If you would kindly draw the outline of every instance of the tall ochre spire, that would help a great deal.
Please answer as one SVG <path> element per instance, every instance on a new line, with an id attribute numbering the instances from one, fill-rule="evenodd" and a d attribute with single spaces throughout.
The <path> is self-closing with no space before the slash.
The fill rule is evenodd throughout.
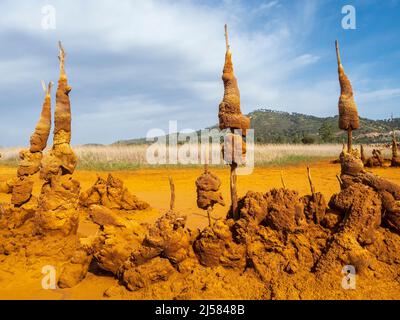
<path id="1" fill-rule="evenodd" d="M 64 143 L 69 144 L 71 141 L 71 112 L 69 95 L 71 88 L 68 84 L 68 80 L 65 71 L 65 51 L 60 41 L 59 44 L 59 56 L 58 56 L 60 63 L 60 76 L 58 81 L 58 85 L 56 95 L 55 119 L 54 138 L 54 144 L 62 144 Z"/>
<path id="2" fill-rule="evenodd" d="M 226 48 L 225 61 L 222 78 L 224 85 L 224 96 L 223 100 L 229 107 L 229 111 L 236 113 L 241 113 L 240 106 L 240 92 L 238 87 L 237 80 L 234 74 L 232 59 L 232 55 L 229 42 L 227 26 L 225 23 L 225 32 Z"/>
<path id="3" fill-rule="evenodd" d="M 335 43 L 338 68 L 339 81 L 341 89 L 340 97 L 338 102 L 339 116 L 339 128 L 342 130 L 346 130 L 348 134 L 348 151 L 350 152 L 352 148 L 352 130 L 359 129 L 359 118 L 356 104 L 354 100 L 353 90 L 350 81 L 346 75 L 342 64 L 340 55 L 339 44 L 337 39 Z"/>
<path id="4" fill-rule="evenodd" d="M 43 80 L 42 85 L 45 95 L 42 107 L 40 118 L 37 124 L 33 133 L 30 138 L 30 152 L 39 152 L 43 151 L 46 147 L 51 128 L 51 90 L 53 83 L 49 82 L 47 88 Z"/>

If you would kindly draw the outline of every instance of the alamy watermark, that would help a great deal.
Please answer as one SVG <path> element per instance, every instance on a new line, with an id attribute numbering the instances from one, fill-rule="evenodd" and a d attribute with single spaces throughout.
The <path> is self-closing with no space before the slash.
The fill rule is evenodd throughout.
<path id="1" fill-rule="evenodd" d="M 42 270 L 42 274 L 44 274 L 44 276 L 42 279 L 41 284 L 43 289 L 48 290 L 53 289 L 51 290 L 57 289 L 56 280 L 56 269 L 54 266 L 50 265 L 45 265 L 47 266 L 43 266 Z"/>
<path id="2" fill-rule="evenodd" d="M 56 29 L 56 10 L 54 6 L 52 5 L 46 5 L 41 8 L 41 12 L 43 16 L 41 20 L 41 25 L 42 29 L 47 30 Z"/>
<path id="3" fill-rule="evenodd" d="M 355 30 L 356 28 L 356 10 L 354 6 L 350 5 L 347 5 L 343 6 L 341 11 L 345 16 L 342 18 L 341 23 L 342 28 L 346 30 L 350 29 Z"/>
<path id="4" fill-rule="evenodd" d="M 254 129 L 248 129 L 245 133 L 239 129 L 229 130 L 205 129 L 198 132 L 191 129 L 186 129 L 178 131 L 177 121 L 169 121 L 169 128 L 168 133 L 161 129 L 152 129 L 148 131 L 146 138 L 146 142 L 153 142 L 147 149 L 146 154 L 146 160 L 148 164 L 153 165 L 167 164 L 172 165 L 185 165 L 208 164 L 213 165 L 230 164 L 234 162 L 238 164 L 237 175 L 248 175 L 253 172 L 254 164 Z"/>
<path id="5" fill-rule="evenodd" d="M 342 274 L 345 276 L 343 276 L 341 284 L 343 289 L 347 290 L 352 289 L 350 290 L 355 290 L 356 288 L 356 270 L 354 266 L 350 265 L 345 265 L 342 269 Z"/>

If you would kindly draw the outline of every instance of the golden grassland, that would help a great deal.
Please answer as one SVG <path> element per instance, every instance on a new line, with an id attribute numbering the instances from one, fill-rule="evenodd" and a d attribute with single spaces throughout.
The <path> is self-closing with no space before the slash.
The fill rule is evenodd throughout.
<path id="1" fill-rule="evenodd" d="M 79 161 L 79 165 L 78 169 L 106 171 L 109 170 L 123 170 L 153 167 L 153 165 L 149 165 L 146 159 L 146 152 L 148 145 L 104 145 L 99 146 L 75 146 L 74 150 L 78 157 Z M 256 144 L 254 150 L 254 162 L 255 166 L 276 166 L 287 165 L 331 158 L 336 158 L 343 146 L 339 144 L 312 144 L 308 145 L 302 144 Z M 0 148 L 0 164 L 12 166 L 16 166 L 18 162 L 18 154 L 22 147 L 14 147 L 10 148 Z M 371 155 L 372 150 L 375 146 L 365 146 L 365 152 L 367 157 Z M 390 157 L 390 149 L 381 147 L 381 149 L 385 157 Z M 181 167 L 185 165 L 155 165 L 157 167 Z"/>

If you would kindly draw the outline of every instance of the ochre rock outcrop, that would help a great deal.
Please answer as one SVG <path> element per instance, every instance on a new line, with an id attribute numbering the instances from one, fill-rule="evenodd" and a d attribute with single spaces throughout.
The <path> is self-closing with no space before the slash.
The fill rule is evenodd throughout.
<path id="1" fill-rule="evenodd" d="M 253 192 L 248 192 L 246 196 L 240 200 L 239 204 L 240 210 L 240 215 L 243 219 L 267 226 L 274 230 L 289 231 L 294 231 L 295 228 L 305 221 L 304 209 L 304 205 L 297 192 L 286 189 L 273 189 L 265 194 Z"/>
<path id="2" fill-rule="evenodd" d="M 339 46 L 338 42 L 336 41 L 337 58 L 338 66 L 338 70 L 339 80 L 341 91 L 338 105 L 339 111 L 339 128 L 343 130 L 354 130 L 359 128 L 359 118 L 356 104 L 354 100 L 354 96 L 352 87 L 350 81 L 344 71 L 344 69 L 340 59 Z"/>
<path id="3" fill-rule="evenodd" d="M 120 215 L 112 210 L 103 206 L 93 205 L 90 208 L 89 218 L 94 222 L 99 225 L 99 230 L 96 236 L 80 239 L 81 245 L 77 246 L 73 258 L 65 264 L 60 279 L 59 285 L 63 287 L 73 287 L 83 279 L 87 273 L 88 267 L 93 261 L 99 269 L 100 269 L 118 276 L 123 265 L 130 257 L 132 253 L 139 251 L 148 229 L 147 225 L 140 225 L 139 223 Z"/>
<path id="4" fill-rule="evenodd" d="M 65 52 L 60 42 L 59 49 L 60 74 L 56 96 L 55 123 L 52 148 L 49 153 L 44 156 L 41 166 L 40 172 L 40 176 L 45 182 L 40 193 L 38 211 L 35 217 L 35 224 L 37 233 L 59 233 L 64 236 L 71 234 L 76 234 L 79 222 L 78 204 L 80 189 L 80 183 L 72 178 L 73 173 L 76 165 L 76 157 L 70 146 L 71 136 L 71 111 L 69 97 L 71 89 L 68 84 L 67 78 L 64 65 L 65 59 Z"/>
<path id="5" fill-rule="evenodd" d="M 146 234 L 147 228 L 134 221 L 126 221 L 125 225 L 120 227 L 121 226 L 106 225 L 102 226 L 100 234 L 94 242 L 93 255 L 99 267 L 103 270 L 111 272 L 117 275 L 120 269 L 123 265 L 130 257 L 132 253 L 139 250 Z"/>
<path id="6" fill-rule="evenodd" d="M 254 192 L 249 192 L 239 201 L 240 219 L 233 224 L 231 228 L 234 242 L 245 246 L 247 266 L 252 266 L 263 280 L 269 282 L 283 273 L 288 275 L 306 271 L 310 273 L 314 265 L 321 255 L 326 245 L 326 240 L 331 231 L 314 222 L 316 217 L 310 209 L 314 207 L 310 196 L 299 198 L 297 192 L 285 189 L 274 189 L 265 194 Z M 324 203 L 323 196 L 320 195 L 319 204 Z M 327 208 L 321 208 L 321 218 Z M 307 208 L 307 216 L 305 213 Z"/>
<path id="7" fill-rule="evenodd" d="M 196 234 L 185 228 L 186 217 L 170 211 L 164 215 L 152 226 L 141 225 L 125 218 L 120 219 L 121 225 L 107 224 L 101 225 L 100 235 L 89 241 L 90 245 L 83 249 L 78 248 L 77 255 L 84 258 L 78 263 L 71 261 L 64 270 L 63 279 L 75 279 L 74 281 L 65 281 L 65 287 L 69 284 L 76 284 L 76 278 L 81 280 L 89 260 L 84 257 L 92 257 L 98 266 L 105 271 L 111 272 L 122 281 L 128 289 L 134 291 L 156 282 L 168 279 L 169 275 L 175 272 L 186 272 L 193 262 L 195 257 L 192 247 Z M 81 253 L 82 249 L 87 253 Z"/>
<path id="8" fill-rule="evenodd" d="M 160 256 L 169 260 L 171 264 L 177 267 L 186 259 L 193 256 L 193 251 L 191 245 L 193 241 L 193 236 L 190 230 L 185 228 L 186 220 L 186 216 L 182 216 L 174 212 L 170 211 L 158 219 L 154 226 L 150 228 L 148 233 L 144 239 L 141 247 L 138 252 L 133 252 L 130 261 L 135 265 L 139 265 L 144 263 L 155 257 Z"/>
<path id="9" fill-rule="evenodd" d="M 239 129 L 243 130 L 243 135 L 246 135 L 246 130 L 250 128 L 250 119 L 242 115 L 240 107 L 240 94 L 236 78 L 234 74 L 232 59 L 232 54 L 230 49 L 228 45 L 225 57 L 225 61 L 222 78 L 224 85 L 224 96 L 222 101 L 219 106 L 219 129 Z"/>
<path id="10" fill-rule="evenodd" d="M 334 272 L 338 272 L 346 265 L 358 264 L 359 269 L 365 269 L 375 258 L 368 249 L 372 245 L 380 238 L 379 233 L 382 227 L 388 226 L 392 231 L 399 232 L 398 205 L 396 201 L 400 199 L 400 186 L 366 171 L 360 165 L 361 160 L 356 156 L 343 151 L 341 155 L 342 162 L 341 183 L 341 192 L 332 196 L 328 206 L 337 212 L 342 212 L 344 218 L 330 239 L 325 253 L 318 262 L 315 267 L 318 276 L 324 277 Z"/>
<path id="11" fill-rule="evenodd" d="M 54 83 L 50 82 L 46 90 L 44 83 L 42 83 L 44 91 L 46 93 L 42 108 L 40 119 L 35 128 L 34 132 L 30 138 L 30 153 L 42 152 L 46 148 L 49 135 L 50 135 L 51 125 L 51 89 L 53 84 Z"/>
<path id="12" fill-rule="evenodd" d="M 38 201 L 36 197 L 32 195 L 33 185 L 33 181 L 32 177 L 40 170 L 42 158 L 42 152 L 46 147 L 48 138 L 50 133 L 51 121 L 51 99 L 50 95 L 51 91 L 52 83 L 50 82 L 47 88 L 42 81 L 42 83 L 45 94 L 41 115 L 34 132 L 30 139 L 30 149 L 21 150 L 19 154 L 19 163 L 17 171 L 17 177 L 0 183 L 0 192 L 11 194 L 11 204 L 3 207 L 4 217 L 7 217 L 7 221 L 2 222 L 9 227 L 15 228 L 21 226 L 27 219 L 32 217 L 34 213 L 38 208 Z"/>
<path id="13" fill-rule="evenodd" d="M 221 193 L 218 192 L 221 185 L 221 182 L 219 178 L 208 170 L 206 170 L 195 182 L 196 186 L 197 196 L 197 206 L 202 209 L 207 210 L 210 206 L 211 208 L 217 203 L 225 207 L 225 203 Z"/>
<path id="14" fill-rule="evenodd" d="M 92 205 L 101 205 L 110 209 L 123 210 L 144 210 L 149 208 L 149 204 L 140 200 L 134 195 L 129 192 L 127 188 L 125 188 L 121 180 L 109 174 L 106 181 L 100 177 L 99 177 L 93 186 L 87 191 L 82 193 L 80 197 L 80 204 L 84 207 L 89 207 Z"/>
<path id="15" fill-rule="evenodd" d="M 91 239 L 81 239 L 68 263 L 64 264 L 58 282 L 58 288 L 69 288 L 73 287 L 83 280 L 86 276 L 90 266 L 93 256 Z"/>
<path id="16" fill-rule="evenodd" d="M 222 150 L 225 161 L 230 164 L 234 163 L 241 164 L 244 160 L 246 152 L 246 145 L 243 137 L 247 136 L 247 130 L 250 129 L 250 119 L 242 114 L 240 106 L 240 94 L 236 78 L 234 74 L 232 59 L 232 54 L 228 42 L 227 28 L 225 25 L 226 45 L 225 63 L 224 65 L 222 78 L 224 85 L 224 96 L 222 101 L 219 105 L 219 111 L 218 115 L 219 119 L 219 127 L 221 130 L 228 129 L 229 131 L 225 136 Z"/>
<path id="17" fill-rule="evenodd" d="M 35 219 L 36 227 L 36 232 L 41 233 L 46 233 L 59 232 L 63 235 L 75 234 L 79 224 L 79 212 L 78 210 L 80 186 L 79 182 L 75 180 L 69 175 L 51 177 L 53 178 L 43 185 L 39 199 L 39 207 Z"/>
<path id="18" fill-rule="evenodd" d="M 342 153 L 340 154 L 341 172 L 351 176 L 355 176 L 362 172 L 364 169 L 364 165 L 361 159 L 357 149 L 353 149 L 349 152 L 348 152 L 343 149 Z"/>
<path id="19" fill-rule="evenodd" d="M 55 122 L 53 141 L 53 146 L 51 150 L 44 160 L 42 165 L 41 174 L 41 178 L 45 180 L 51 179 L 51 177 L 59 175 L 72 174 L 74 171 L 77 163 L 77 159 L 70 145 L 71 139 L 71 111 L 69 95 L 71 91 L 71 88 L 68 84 L 67 76 L 65 72 L 65 52 L 60 42 L 60 51 L 59 55 L 60 65 L 60 75 L 56 93 Z"/>
<path id="20" fill-rule="evenodd" d="M 383 167 L 385 161 L 380 150 L 376 149 L 373 149 L 372 153 L 372 157 L 366 159 L 365 163 L 365 167 L 371 167 L 369 168 L 378 167 Z"/>
<path id="21" fill-rule="evenodd" d="M 395 133 L 393 130 L 392 147 L 392 153 L 391 166 L 394 167 L 400 167 L 400 157 L 398 153 L 398 144 L 396 140 Z"/>
<path id="22" fill-rule="evenodd" d="M 162 281 L 167 281 L 172 274 L 176 272 L 168 260 L 157 256 L 145 264 L 130 267 L 126 270 L 123 271 L 122 278 L 122 282 L 128 290 L 132 291 L 136 291 L 141 289 L 148 288 L 153 284 Z"/>
<path id="23" fill-rule="evenodd" d="M 30 139 L 30 148 L 28 149 L 21 150 L 19 154 L 19 165 L 17 171 L 17 178 L 2 183 L 1 191 L 5 193 L 13 193 L 13 189 L 14 185 L 17 185 L 17 193 L 21 193 L 22 184 L 26 183 L 25 190 L 31 189 L 29 177 L 39 172 L 42 159 L 42 152 L 46 147 L 48 138 L 50 133 L 51 123 L 51 98 L 50 96 L 52 84 L 51 81 L 46 89 L 44 83 L 42 83 L 45 94 L 44 102 L 43 102 L 41 115 L 34 132 Z M 27 194 L 26 198 L 30 198 Z M 15 197 L 19 197 L 17 194 Z"/>
<path id="24" fill-rule="evenodd" d="M 206 227 L 200 234 L 194 244 L 194 250 L 201 264 L 208 267 L 215 267 L 220 265 L 226 268 L 243 271 L 246 266 L 246 249 L 243 245 L 235 243 L 229 225 L 233 223 L 233 220 L 227 221 L 218 220 L 212 227 Z"/>

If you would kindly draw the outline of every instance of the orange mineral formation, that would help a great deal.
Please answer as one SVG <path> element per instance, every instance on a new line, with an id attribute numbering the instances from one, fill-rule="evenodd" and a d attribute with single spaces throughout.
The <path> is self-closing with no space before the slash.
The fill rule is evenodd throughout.
<path id="1" fill-rule="evenodd" d="M 338 105 L 339 111 L 339 129 L 348 131 L 348 150 L 350 153 L 352 142 L 352 130 L 355 130 L 359 128 L 359 118 L 356 104 L 354 98 L 352 87 L 350 82 L 347 76 L 344 71 L 340 56 L 339 45 L 338 41 L 336 41 L 336 49 L 338 68 L 339 80 L 341 92 Z"/>
<path id="2" fill-rule="evenodd" d="M 44 82 L 42 82 L 43 89 L 46 93 L 43 105 L 40 119 L 36 126 L 35 130 L 30 139 L 30 145 L 31 143 L 30 150 L 32 152 L 41 152 L 46 148 L 48 139 L 50 133 L 51 125 L 51 88 L 53 84 L 52 82 L 49 83 L 47 89 L 46 88 Z"/>
<path id="3" fill-rule="evenodd" d="M 224 85 L 224 96 L 222 101 L 219 106 L 219 129 L 242 129 L 242 135 L 246 136 L 246 130 L 250 128 L 250 119 L 242 115 L 240 105 L 240 94 L 236 78 L 234 74 L 233 66 L 232 61 L 232 55 L 228 41 L 227 31 L 226 34 L 226 50 L 225 61 L 222 78 Z"/>
<path id="4" fill-rule="evenodd" d="M 221 182 L 219 178 L 208 170 L 208 166 L 206 166 L 205 170 L 201 176 L 197 178 L 196 183 L 195 181 L 196 186 L 197 196 L 197 206 L 203 210 L 207 210 L 209 225 L 210 226 L 212 225 L 211 220 L 211 212 L 214 205 L 218 203 L 223 206 L 225 206 L 225 203 L 221 193 L 218 192 L 221 185 Z"/>
<path id="5" fill-rule="evenodd" d="M 398 154 L 398 144 L 396 138 L 395 132 L 393 129 L 392 138 L 392 155 L 391 166 L 394 167 L 400 167 L 400 158 Z"/>
<path id="6" fill-rule="evenodd" d="M 74 172 L 77 163 L 77 159 L 70 145 L 71 139 L 71 111 L 69 95 L 71 88 L 68 84 L 67 76 L 65 72 L 65 58 L 66 54 L 60 42 L 59 45 L 60 75 L 56 95 L 55 122 L 53 142 L 53 146 L 48 156 L 43 159 L 41 174 L 42 179 L 47 180 L 53 176 L 71 174 Z"/>
<path id="7" fill-rule="evenodd" d="M 42 152 L 46 147 L 51 125 L 51 100 L 50 96 L 52 83 L 50 82 L 47 89 L 43 81 L 42 83 L 45 94 L 41 115 L 34 132 L 31 137 L 30 142 L 30 149 L 21 150 L 19 154 L 19 165 L 17 171 L 17 177 L 2 183 L 1 182 L 0 190 L 5 193 L 11 193 L 11 203 L 4 206 L 5 217 L 7 215 L 7 223 L 10 228 L 21 225 L 27 218 L 32 217 L 32 215 L 37 208 L 38 202 L 36 197 L 32 195 L 33 185 L 34 184 L 32 178 L 40 169 L 42 158 Z"/>
<path id="8" fill-rule="evenodd" d="M 80 183 L 72 178 L 73 173 L 77 163 L 77 159 L 70 145 L 71 135 L 71 111 L 69 97 L 69 93 L 71 89 L 68 84 L 64 66 L 65 58 L 65 52 L 60 42 L 59 45 L 60 76 L 56 96 L 55 123 L 53 141 L 53 146 L 48 155 L 44 156 L 41 166 L 40 177 L 45 180 L 39 199 L 39 209 L 35 217 L 36 227 L 36 233 L 60 233 L 63 235 L 75 234 L 78 227 L 79 215 L 78 211 L 80 187 Z"/>
<path id="9" fill-rule="evenodd" d="M 230 178 L 231 200 L 231 206 L 233 215 L 237 220 L 238 216 L 237 206 L 236 175 L 236 169 L 238 165 L 242 164 L 246 153 L 246 145 L 243 137 L 245 137 L 250 126 L 250 119 L 241 113 L 240 104 L 240 94 L 236 78 L 234 74 L 232 60 L 232 55 L 229 44 L 228 37 L 227 24 L 225 26 L 226 52 L 222 78 L 224 85 L 224 95 L 223 100 L 219 106 L 219 111 L 218 115 L 219 119 L 219 126 L 220 130 L 227 129 L 230 131 L 224 136 L 224 144 L 222 147 L 222 151 L 224 159 L 230 166 L 231 171 Z"/>

